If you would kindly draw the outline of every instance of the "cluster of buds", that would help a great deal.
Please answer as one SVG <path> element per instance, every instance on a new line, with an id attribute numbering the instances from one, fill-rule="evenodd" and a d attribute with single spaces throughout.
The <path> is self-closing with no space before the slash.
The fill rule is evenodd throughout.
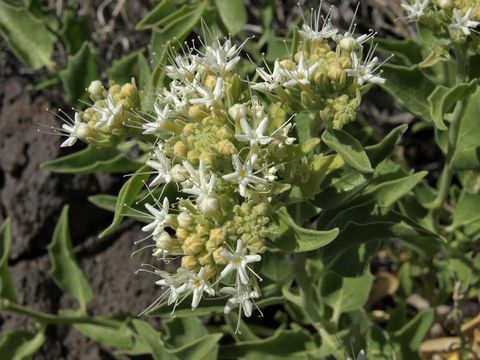
<path id="1" fill-rule="evenodd" d="M 275 101 L 280 101 L 285 104 L 290 112 L 296 112 L 307 111 L 317 117 L 316 121 L 324 123 L 326 127 L 331 127 L 339 129 L 356 118 L 362 94 L 367 89 L 369 84 L 382 84 L 385 80 L 379 76 L 379 67 L 378 58 L 373 56 L 375 48 L 370 47 L 368 52 L 364 53 L 364 44 L 370 41 L 375 35 L 374 31 L 356 37 L 353 22 L 347 32 L 342 33 L 331 24 L 331 11 L 325 17 L 321 17 L 320 11 L 312 11 L 310 23 L 305 22 L 299 33 L 301 39 L 296 51 L 291 58 L 275 61 L 273 69 L 257 69 L 258 75 L 264 81 L 252 85 L 252 89 L 263 92 L 267 97 Z"/>
<path id="2" fill-rule="evenodd" d="M 62 132 L 68 137 L 60 146 L 65 147 L 72 146 L 79 139 L 97 146 L 111 146 L 113 138 L 122 136 L 127 133 L 136 120 L 133 110 L 138 104 L 138 99 L 137 88 L 133 78 L 131 83 L 127 83 L 121 86 L 111 81 L 108 89 L 106 89 L 99 80 L 93 81 L 87 89 L 91 100 L 92 104 L 82 112 L 78 111 L 74 114 L 74 119 L 67 118 L 65 123 L 62 127 Z"/>
<path id="3" fill-rule="evenodd" d="M 403 9 L 407 12 L 408 19 L 422 22 L 433 29 L 440 32 L 449 33 L 453 40 L 463 40 L 470 36 L 474 30 L 480 23 L 480 7 L 477 0 L 402 0 L 401 5 Z"/>

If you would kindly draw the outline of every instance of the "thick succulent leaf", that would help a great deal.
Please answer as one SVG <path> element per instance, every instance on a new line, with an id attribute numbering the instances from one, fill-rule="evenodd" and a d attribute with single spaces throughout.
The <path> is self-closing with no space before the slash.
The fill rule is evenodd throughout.
<path id="1" fill-rule="evenodd" d="M 120 224 L 128 208 L 136 199 L 143 187 L 145 182 L 148 178 L 149 174 L 144 172 L 147 167 L 143 166 L 132 176 L 125 182 L 120 191 L 118 195 L 115 210 L 114 217 L 111 224 L 98 236 L 100 237 L 104 237 L 114 231 L 116 227 Z"/>
<path id="2" fill-rule="evenodd" d="M 66 99 L 68 103 L 75 103 L 80 99 L 86 99 L 87 95 L 85 90 L 93 80 L 98 79 L 98 74 L 96 60 L 92 49 L 88 42 L 84 42 L 82 46 L 78 51 L 78 52 L 68 58 L 67 67 L 59 72 L 60 78 L 67 92 Z"/>
<path id="3" fill-rule="evenodd" d="M 8 266 L 9 252 L 11 241 L 11 221 L 7 218 L 3 223 L 0 228 L 0 297 L 7 299 L 13 302 L 16 302 L 16 297 L 15 290 L 11 276 L 9 272 Z"/>
<path id="4" fill-rule="evenodd" d="M 113 62 L 107 72 L 109 79 L 114 81 L 119 84 L 129 83 L 132 77 L 135 79 L 140 88 L 142 88 L 147 85 L 151 75 L 150 69 L 144 55 L 144 48 L 126 55 L 119 59 Z"/>
<path id="5" fill-rule="evenodd" d="M 480 169 L 480 138 L 478 135 L 480 132 L 480 101 L 477 100 L 480 98 L 480 88 L 477 88 L 477 90 L 470 98 L 467 102 L 466 108 L 463 116 L 460 122 L 459 130 L 455 152 L 452 158 L 451 163 L 452 168 L 456 170 L 473 170 Z"/>
<path id="6" fill-rule="evenodd" d="M 376 38 L 375 41 L 378 51 L 382 52 L 388 55 L 394 54 L 394 60 L 398 60 L 402 62 L 402 65 L 408 66 L 420 63 L 422 60 L 422 51 L 421 47 L 418 43 L 414 41 L 409 39 L 405 40 L 401 40 L 387 39 Z"/>
<path id="7" fill-rule="evenodd" d="M 399 143 L 403 135 L 407 129 L 409 125 L 404 124 L 395 128 L 388 134 L 377 144 L 365 147 L 365 150 L 370 161 L 373 167 L 375 167 L 381 162 L 391 156 L 396 147 Z"/>
<path id="8" fill-rule="evenodd" d="M 87 303 L 92 299 L 93 295 L 90 285 L 76 262 L 71 243 L 68 219 L 68 206 L 65 206 L 55 227 L 52 239 L 48 247 L 48 251 L 51 262 L 50 274 L 60 288 L 74 296 L 80 303 L 81 309 L 85 311 Z"/>
<path id="9" fill-rule="evenodd" d="M 330 229 L 332 230 L 321 231 L 303 228 L 297 225 L 290 216 L 285 208 L 281 208 L 271 218 L 269 226 L 269 234 L 268 238 L 273 246 L 288 252 L 303 252 L 315 250 L 327 245 L 337 237 L 338 233 L 338 228 Z"/>
<path id="10" fill-rule="evenodd" d="M 235 35 L 241 31 L 242 31 L 247 21 L 247 14 L 243 0 L 215 0 L 215 4 L 218 12 L 225 26 L 231 34 L 231 35 Z"/>
<path id="11" fill-rule="evenodd" d="M 2 359 L 17 360 L 23 360 L 30 359 L 40 347 L 41 347 L 45 340 L 45 336 L 43 332 L 40 332 L 35 335 L 24 331 L 5 331 L 0 342 L 0 352 Z"/>
<path id="12" fill-rule="evenodd" d="M 419 313 L 403 327 L 394 333 L 392 337 L 393 340 L 398 346 L 399 351 L 405 359 L 410 359 L 419 358 L 419 351 L 420 345 L 423 339 L 427 334 L 434 320 L 434 309 L 428 309 Z"/>
<path id="13" fill-rule="evenodd" d="M 381 86 L 388 92 L 402 105 L 413 114 L 426 121 L 430 122 L 430 110 L 427 99 L 434 90 L 435 86 L 433 82 L 428 78 L 424 74 L 417 66 L 410 67 L 390 65 L 382 65 L 382 75 L 387 81 Z"/>
<path id="14" fill-rule="evenodd" d="M 0 1 L 0 34 L 8 44 L 16 56 L 24 63 L 35 70 L 45 66 L 53 70 L 55 64 L 51 59 L 55 41 L 55 37 L 41 20 L 28 11 L 26 7 L 22 6 L 14 6 L 4 1 Z"/>
<path id="15" fill-rule="evenodd" d="M 281 329 L 272 336 L 261 340 L 240 342 L 232 345 L 225 345 L 220 348 L 220 358 L 231 359 L 265 359 L 279 357 L 279 356 L 284 357 L 294 353 L 304 351 L 309 345 L 313 345 L 313 340 L 308 332 L 302 329 L 290 330 L 281 330 Z"/>
<path id="16" fill-rule="evenodd" d="M 467 98 L 476 91 L 478 79 L 473 79 L 469 84 L 459 84 L 451 88 L 446 87 L 441 85 L 437 86 L 430 96 L 428 98 L 428 102 L 430 109 L 430 115 L 436 127 L 440 130 L 447 130 L 447 127 L 444 122 L 445 115 L 452 112 L 456 103 L 461 100 Z"/>
<path id="17" fill-rule="evenodd" d="M 123 173 L 137 170 L 141 165 L 138 163 L 128 159 L 115 148 L 101 148 L 90 145 L 88 147 L 72 154 L 49 161 L 42 164 L 41 167 L 57 173 L 74 174 L 78 173 L 83 174 L 102 172 L 115 173 Z"/>
<path id="18" fill-rule="evenodd" d="M 218 354 L 219 348 L 218 341 L 222 338 L 223 334 L 217 333 L 209 334 L 202 337 L 198 337 L 190 343 L 178 348 L 168 351 L 175 356 L 179 359 L 184 360 L 214 360 L 218 359 Z"/>
<path id="19" fill-rule="evenodd" d="M 178 360 L 179 358 L 175 356 L 168 352 L 164 344 L 160 333 L 155 330 L 151 325 L 144 321 L 134 319 L 132 323 L 134 330 L 143 341 L 151 350 L 151 354 L 155 360 Z"/>
<path id="20" fill-rule="evenodd" d="M 331 318 L 335 325 L 339 319 L 341 314 L 347 312 L 360 308 L 365 304 L 368 298 L 373 281 L 373 277 L 368 270 L 366 273 L 358 277 L 344 277 L 339 275 L 334 272 L 328 272 L 322 280 L 321 298 L 324 303 L 331 307 L 333 312 Z"/>
<path id="21" fill-rule="evenodd" d="M 173 3 L 171 0 L 161 0 L 135 27 L 136 30 L 146 30 L 154 28 L 160 26 L 164 26 L 168 24 L 170 19 L 172 22 L 172 15 L 177 13 L 177 12 Z"/>
<path id="22" fill-rule="evenodd" d="M 374 170 L 367 155 L 360 142 L 346 132 L 342 130 L 329 129 L 324 132 L 321 137 L 324 143 L 325 143 L 332 149 L 338 153 L 347 164 L 363 173 L 373 173 Z"/>

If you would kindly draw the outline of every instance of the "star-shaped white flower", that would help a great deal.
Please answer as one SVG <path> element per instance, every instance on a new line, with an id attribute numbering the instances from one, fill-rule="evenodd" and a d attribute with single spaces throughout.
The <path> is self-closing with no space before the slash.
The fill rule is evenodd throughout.
<path id="1" fill-rule="evenodd" d="M 172 113 L 168 104 L 166 104 L 162 109 L 158 102 L 154 104 L 154 109 L 156 116 L 154 121 L 145 123 L 141 126 L 146 130 L 142 134 L 153 134 L 161 130 L 171 114 Z"/>
<path id="2" fill-rule="evenodd" d="M 64 130 L 65 134 L 68 134 L 68 138 L 64 141 L 62 142 L 61 147 L 68 147 L 73 146 L 76 142 L 78 138 L 78 134 L 80 129 L 82 125 L 81 118 L 78 112 L 75 113 L 73 124 L 72 122 L 71 124 L 71 117 L 69 117 L 69 119 L 70 123 L 67 123 L 62 125 L 62 129 Z"/>
<path id="3" fill-rule="evenodd" d="M 105 125 L 112 126 L 116 118 L 122 111 L 123 106 L 122 103 L 115 104 L 115 102 L 112 95 L 108 93 L 106 106 L 103 108 L 98 108 L 97 110 L 101 115 L 100 120 L 95 124 L 95 128 L 101 127 Z"/>
<path id="4" fill-rule="evenodd" d="M 463 17 L 460 12 L 456 9 L 453 10 L 453 14 L 455 18 L 455 22 L 449 26 L 450 28 L 454 30 L 458 30 L 462 31 L 465 36 L 469 36 L 471 34 L 471 30 L 470 29 L 477 27 L 480 23 L 480 22 L 471 20 L 471 18 L 473 14 L 473 8 L 469 8 Z"/>
<path id="5" fill-rule="evenodd" d="M 299 30 L 299 33 L 303 38 L 311 40 L 318 40 L 320 41 L 332 38 L 338 33 L 338 29 L 334 28 L 331 23 L 331 11 L 324 17 L 321 16 L 321 10 L 320 6 L 318 10 L 312 10 L 309 24 L 306 23 L 305 17 L 303 17 L 304 23 L 301 30 Z"/>
<path id="6" fill-rule="evenodd" d="M 316 62 L 309 67 L 308 66 L 304 56 L 301 54 L 297 68 L 295 70 L 287 72 L 291 78 L 290 80 L 286 81 L 283 85 L 284 87 L 289 88 L 296 86 L 298 84 L 306 85 L 310 84 L 309 79 L 313 73 L 317 70 L 319 66 L 319 62 Z"/>
<path id="7" fill-rule="evenodd" d="M 272 137 L 264 135 L 265 131 L 267 130 L 268 124 L 268 117 L 264 117 L 255 129 L 250 126 L 245 118 L 240 118 L 240 126 L 244 134 L 235 134 L 236 139 L 241 142 L 249 142 L 250 146 L 265 145 L 271 142 L 273 139 Z"/>
<path id="8" fill-rule="evenodd" d="M 243 165 L 238 155 L 239 154 L 234 154 L 232 160 L 235 171 L 232 173 L 224 175 L 223 178 L 224 180 L 237 182 L 239 185 L 239 192 L 242 197 L 246 197 L 246 190 L 248 185 L 253 186 L 250 184 L 260 184 L 264 185 L 268 184 L 268 181 L 255 175 L 254 170 L 254 166 L 258 158 L 258 154 L 254 154 L 249 157 Z"/>
<path id="9" fill-rule="evenodd" d="M 195 105 L 203 105 L 208 108 L 211 108 L 214 104 L 222 99 L 223 95 L 223 79 L 219 76 L 216 81 L 216 84 L 213 92 L 207 89 L 203 86 L 199 84 L 192 85 L 201 97 L 199 98 L 190 99 L 190 104 Z"/>
<path id="10" fill-rule="evenodd" d="M 425 11 L 429 3 L 429 0 L 415 0 L 413 4 L 411 4 L 409 0 L 402 0 L 401 5 L 402 8 L 408 12 L 408 18 L 412 19 L 417 19 L 425 15 Z"/>
<path id="11" fill-rule="evenodd" d="M 202 266 L 197 274 L 188 271 L 187 275 L 189 278 L 188 282 L 177 288 L 176 291 L 179 294 L 184 294 L 193 293 L 192 304 L 191 302 L 192 310 L 196 309 L 204 293 L 206 293 L 211 296 L 215 296 L 215 292 L 207 282 L 205 279 L 205 275 L 206 269 Z"/>
<path id="12" fill-rule="evenodd" d="M 155 151 L 155 159 L 151 160 L 147 160 L 146 164 L 152 168 L 156 170 L 156 176 L 154 180 L 150 184 L 151 187 L 155 186 L 162 183 L 168 183 L 172 180 L 171 167 L 171 160 L 166 157 L 163 151 L 158 147 Z"/>
<path id="13" fill-rule="evenodd" d="M 207 46 L 205 49 L 205 53 L 202 59 L 199 59 L 203 66 L 208 69 L 214 72 L 222 74 L 226 72 L 231 72 L 235 68 L 236 64 L 240 61 L 240 56 L 237 56 L 241 50 L 242 46 L 238 47 L 232 44 L 231 40 L 228 38 L 222 46 L 218 40 L 215 46 Z"/>
<path id="14" fill-rule="evenodd" d="M 147 216 L 154 221 L 142 227 L 142 231 L 147 232 L 153 231 L 151 235 L 155 236 L 161 233 L 170 222 L 171 220 L 171 215 L 168 213 L 169 209 L 169 201 L 167 197 L 164 197 L 162 206 L 160 210 L 156 208 L 150 204 L 145 204 L 146 209 L 149 211 L 150 215 Z"/>
<path id="15" fill-rule="evenodd" d="M 242 309 L 246 317 L 250 317 L 252 313 L 253 308 L 253 304 L 252 299 L 255 299 L 259 297 L 259 293 L 257 291 L 248 289 L 249 288 L 245 286 L 239 285 L 237 288 L 233 287 L 225 287 L 220 290 L 220 294 L 230 296 L 224 308 L 224 313 L 227 314 L 231 312 L 233 308 L 239 306 L 241 313 Z"/>
<path id="16" fill-rule="evenodd" d="M 239 239 L 238 238 L 235 252 L 233 253 L 225 249 L 221 252 L 221 256 L 225 258 L 228 262 L 227 266 L 223 269 L 221 273 L 221 277 L 223 278 L 227 276 L 234 270 L 236 270 L 238 278 L 242 284 L 247 285 L 249 281 L 248 270 L 249 269 L 248 264 L 260 261 L 261 257 L 259 254 L 247 255 L 244 252 L 243 245 L 243 240 Z"/>
<path id="17" fill-rule="evenodd" d="M 254 83 L 251 87 L 252 89 L 263 92 L 269 92 L 283 86 L 284 82 L 288 80 L 288 76 L 287 72 L 283 69 L 278 60 L 274 61 L 274 67 L 271 73 L 266 71 L 262 68 L 257 68 L 256 71 L 260 77 L 264 80 L 264 82 Z"/>
<path id="18" fill-rule="evenodd" d="M 192 165 L 188 161 L 184 160 L 183 165 L 188 172 L 191 177 L 183 183 L 184 187 L 182 191 L 188 194 L 197 196 L 197 203 L 202 202 L 205 198 L 212 197 L 215 188 L 216 182 L 216 175 L 208 172 L 203 161 L 200 159 L 198 171 L 194 169 Z"/>
<path id="19" fill-rule="evenodd" d="M 176 79 L 184 81 L 191 81 L 194 77 L 198 66 L 198 62 L 197 55 L 189 54 L 185 56 L 176 55 L 171 65 L 166 66 L 165 68 L 167 76 L 172 79 Z"/>
<path id="20" fill-rule="evenodd" d="M 352 69 L 346 69 L 347 75 L 354 77 L 359 85 L 362 86 L 366 83 L 379 84 L 385 84 L 385 79 L 374 73 L 378 68 L 378 57 L 374 57 L 370 59 L 367 58 L 364 63 L 360 62 L 358 55 L 354 52 L 352 52 Z"/>

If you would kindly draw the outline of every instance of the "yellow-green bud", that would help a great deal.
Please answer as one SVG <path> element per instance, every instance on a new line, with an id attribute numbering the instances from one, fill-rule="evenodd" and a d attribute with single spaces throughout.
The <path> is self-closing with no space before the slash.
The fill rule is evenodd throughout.
<path id="1" fill-rule="evenodd" d="M 212 241 L 217 247 L 221 245 L 225 240 L 225 233 L 224 229 L 221 228 L 211 229 L 209 236 L 209 241 Z"/>
<path id="2" fill-rule="evenodd" d="M 353 51 L 355 48 L 357 44 L 355 39 L 351 37 L 345 37 L 340 41 L 339 45 L 341 48 L 349 52 Z"/>
<path id="3" fill-rule="evenodd" d="M 91 95 L 96 98 L 98 97 L 102 97 L 104 93 L 104 88 L 100 80 L 95 80 L 91 82 L 91 83 L 87 89 L 87 90 L 89 93 Z"/>
<path id="4" fill-rule="evenodd" d="M 180 141 L 178 141 L 174 144 L 173 151 L 174 149 L 174 154 L 175 156 L 184 157 L 187 155 L 188 149 L 184 142 Z"/>
<path id="5" fill-rule="evenodd" d="M 438 3 L 440 7 L 441 8 L 445 10 L 446 9 L 450 8 L 452 5 L 452 1 L 450 0 L 439 0 Z"/>
<path id="6" fill-rule="evenodd" d="M 229 108 L 228 111 L 228 115 L 235 121 L 240 121 L 240 119 L 246 116 L 246 109 L 244 105 L 242 104 L 235 104 Z"/>
<path id="7" fill-rule="evenodd" d="M 212 254 L 214 260 L 216 264 L 222 265 L 226 265 L 227 263 L 227 259 L 222 255 L 225 250 L 226 249 L 221 248 L 217 248 Z"/>
<path id="8" fill-rule="evenodd" d="M 109 89 L 109 93 L 112 95 L 114 95 L 120 93 L 121 89 L 120 85 L 116 84 L 112 85 Z"/>
<path id="9" fill-rule="evenodd" d="M 183 228 L 187 228 L 192 225 L 193 221 L 193 219 L 191 215 L 187 212 L 186 211 L 182 211 L 177 217 L 177 221 L 180 227 Z"/>
<path id="10" fill-rule="evenodd" d="M 189 235 L 189 231 L 187 229 L 183 228 L 177 228 L 176 231 L 176 235 L 179 240 L 185 240 Z"/>
<path id="11" fill-rule="evenodd" d="M 218 143 L 217 143 L 215 147 L 219 154 L 224 155 L 231 155 L 235 153 L 236 153 L 236 149 L 233 143 L 229 140 L 223 140 Z"/>
<path id="12" fill-rule="evenodd" d="M 199 260 L 200 265 L 204 266 L 210 264 L 212 261 L 212 256 L 206 251 L 204 251 L 197 255 L 198 262 Z"/>
<path id="13" fill-rule="evenodd" d="M 136 94 L 137 90 L 136 86 L 130 83 L 126 83 L 121 87 L 121 91 L 120 92 L 121 96 L 128 98 L 134 98 Z"/>
<path id="14" fill-rule="evenodd" d="M 203 106 L 195 105 L 194 106 L 190 106 L 188 110 L 188 116 L 196 120 L 200 120 L 205 117 L 209 115 L 208 114 L 205 110 Z"/>
<path id="15" fill-rule="evenodd" d="M 207 76 L 206 74 L 204 81 L 204 85 L 208 90 L 213 91 L 215 88 L 217 80 L 217 76 L 212 74 L 208 74 Z"/>
<path id="16" fill-rule="evenodd" d="M 192 234 L 186 238 L 183 244 L 182 243 L 182 248 L 185 254 L 188 255 L 195 255 L 202 251 L 204 249 L 204 245 L 203 243 L 197 234 Z"/>
<path id="17" fill-rule="evenodd" d="M 198 260 L 193 256 L 184 256 L 182 257 L 181 266 L 184 268 L 188 270 L 192 271 L 198 268 L 199 266 Z"/>
<path id="18" fill-rule="evenodd" d="M 177 164 L 172 167 L 170 172 L 173 180 L 176 182 L 182 182 L 186 180 L 188 176 L 188 172 L 187 171 L 182 165 L 178 164 Z"/>

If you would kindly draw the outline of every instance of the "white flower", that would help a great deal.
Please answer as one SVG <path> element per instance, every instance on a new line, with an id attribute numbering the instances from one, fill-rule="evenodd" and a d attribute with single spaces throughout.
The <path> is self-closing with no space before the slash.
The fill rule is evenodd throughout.
<path id="1" fill-rule="evenodd" d="M 164 106 L 163 110 L 158 103 L 154 103 L 154 108 L 156 115 L 155 121 L 151 122 L 147 122 L 141 126 L 146 130 L 142 133 L 145 134 L 153 134 L 162 129 L 164 125 L 166 120 L 168 119 L 171 114 L 171 112 L 170 108 L 168 104 Z"/>
<path id="2" fill-rule="evenodd" d="M 225 287 L 219 290 L 221 294 L 230 296 L 226 304 L 224 309 L 224 313 L 226 314 L 230 313 L 232 309 L 239 305 L 240 311 L 244 310 L 243 311 L 246 317 L 250 317 L 252 313 L 253 308 L 253 304 L 251 299 L 255 299 L 259 297 L 259 293 L 254 290 L 249 290 L 248 287 L 240 285 L 236 288 L 232 287 Z"/>
<path id="3" fill-rule="evenodd" d="M 211 71 L 222 74 L 225 72 L 231 72 L 235 68 L 236 64 L 240 61 L 240 57 L 238 55 L 241 50 L 242 46 L 238 47 L 238 49 L 236 45 L 232 45 L 231 39 L 226 40 L 222 46 L 217 38 L 217 44 L 213 47 L 208 45 L 205 49 L 205 53 L 203 58 L 199 58 L 199 62 L 206 68 Z"/>
<path id="4" fill-rule="evenodd" d="M 154 220 L 152 222 L 142 227 L 142 231 L 147 232 L 153 231 L 152 235 L 155 236 L 159 234 L 164 230 L 165 226 L 170 224 L 171 219 L 171 215 L 168 213 L 169 209 L 169 201 L 167 197 L 164 197 L 162 206 L 160 210 L 149 204 L 145 204 L 146 209 L 150 212 L 149 218 L 151 218 Z"/>
<path id="5" fill-rule="evenodd" d="M 303 18 L 304 22 L 301 30 L 299 30 L 299 34 L 304 38 L 311 40 L 323 40 L 332 38 L 338 33 L 338 29 L 334 28 L 331 23 L 331 12 L 328 13 L 324 19 L 321 15 L 321 10 L 319 7 L 318 11 L 312 10 L 310 20 L 310 24 L 306 24 L 305 18 Z M 320 27 L 321 20 L 323 20 L 322 26 Z"/>
<path id="6" fill-rule="evenodd" d="M 122 112 L 122 103 L 116 104 L 111 94 L 108 94 L 107 98 L 107 102 L 106 106 L 102 109 L 103 108 L 95 108 L 101 115 L 100 120 L 95 124 L 95 128 L 101 127 L 105 125 L 112 126 L 114 122 L 116 117 Z"/>
<path id="7" fill-rule="evenodd" d="M 175 58 L 172 62 L 172 64 L 165 67 L 166 75 L 172 79 L 176 79 L 184 81 L 190 81 L 194 78 L 198 65 L 197 55 L 188 54 L 187 56 L 183 56 L 179 55 L 175 56 Z"/>
<path id="8" fill-rule="evenodd" d="M 155 283 L 163 288 L 167 288 L 159 299 L 150 306 L 148 307 L 150 308 L 162 301 L 166 297 L 168 296 L 167 304 L 170 305 L 178 302 L 179 295 L 183 293 L 178 289 L 183 286 L 187 282 L 189 278 L 188 274 L 189 272 L 183 268 L 179 268 L 176 274 L 171 274 L 161 270 L 155 270 L 155 274 L 156 274 L 162 277 L 162 279 L 155 282 Z"/>
<path id="9" fill-rule="evenodd" d="M 371 30 L 368 34 L 363 34 L 355 38 L 353 34 L 354 29 L 346 32 L 342 35 L 339 35 L 336 39 L 337 42 L 342 49 L 349 51 L 362 47 L 364 43 L 368 41 L 373 38 L 377 34 Z"/>
<path id="10" fill-rule="evenodd" d="M 249 142 L 250 146 L 265 145 L 272 141 L 273 139 L 272 137 L 264 135 L 264 133 L 268 126 L 268 117 L 264 117 L 255 129 L 250 126 L 245 118 L 240 118 L 240 126 L 244 134 L 235 134 L 236 139 L 241 142 Z"/>
<path id="11" fill-rule="evenodd" d="M 235 104 L 229 108 L 228 111 L 229 116 L 235 121 L 239 121 L 241 118 L 246 116 L 246 108 L 244 104 Z"/>
<path id="12" fill-rule="evenodd" d="M 318 69 L 319 65 L 317 61 L 309 67 L 308 66 L 304 57 L 301 53 L 298 66 L 295 70 L 286 72 L 290 75 L 291 79 L 287 81 L 283 84 L 284 87 L 289 88 L 293 87 L 298 84 L 307 85 L 309 84 L 309 79 L 312 74 Z"/>
<path id="13" fill-rule="evenodd" d="M 216 84 L 214 90 L 210 91 L 203 86 L 199 84 L 194 84 L 192 85 L 201 97 L 199 98 L 190 99 L 190 104 L 195 105 L 203 105 L 208 108 L 211 108 L 214 104 L 222 99 L 223 95 L 223 80 L 221 77 L 217 77 Z"/>
<path id="14" fill-rule="evenodd" d="M 168 183 L 172 180 L 171 169 L 171 161 L 165 155 L 163 151 L 158 147 L 155 151 L 155 160 L 147 160 L 146 163 L 147 165 L 156 170 L 156 176 L 154 180 L 150 184 L 152 187 L 162 183 Z"/>
<path id="15" fill-rule="evenodd" d="M 238 154 L 234 154 L 232 160 L 235 171 L 232 173 L 223 176 L 224 180 L 238 182 L 239 186 L 239 192 L 241 196 L 246 197 L 246 191 L 248 185 L 255 184 L 260 184 L 264 185 L 268 183 L 268 181 L 255 175 L 253 169 L 258 157 L 257 153 L 250 156 L 244 164 L 242 164 Z"/>
<path id="16" fill-rule="evenodd" d="M 480 22 L 471 20 L 474 8 L 469 8 L 463 17 L 460 12 L 456 9 L 453 10 L 453 14 L 455 18 L 455 22 L 453 24 L 449 25 L 450 28 L 454 30 L 458 30 L 462 31 L 465 36 L 467 36 L 471 34 L 471 32 L 470 28 L 474 28 L 480 25 Z"/>
<path id="17" fill-rule="evenodd" d="M 170 245 L 172 241 L 171 237 L 165 230 L 158 235 L 154 237 L 156 249 L 153 254 L 153 256 L 157 256 L 157 257 L 167 253 L 167 250 Z"/>
<path id="18" fill-rule="evenodd" d="M 204 162 L 200 159 L 198 171 L 194 169 L 192 165 L 188 161 L 184 160 L 183 165 L 190 175 L 191 178 L 182 183 L 183 187 L 182 191 L 185 193 L 197 196 L 196 203 L 201 211 L 207 214 L 211 214 L 216 211 L 218 203 L 217 199 L 214 196 L 214 191 L 216 184 L 216 175 L 211 173 L 207 172 Z"/>
<path id="19" fill-rule="evenodd" d="M 215 292 L 205 280 L 205 274 L 206 270 L 205 267 L 201 267 L 199 273 L 197 274 L 190 272 L 186 273 L 189 278 L 188 282 L 184 284 L 176 289 L 177 294 L 189 293 L 193 292 L 193 296 L 191 306 L 192 306 L 192 310 L 196 309 L 202 297 L 204 292 L 211 296 L 215 296 Z"/>
<path id="20" fill-rule="evenodd" d="M 65 133 L 68 134 L 68 138 L 64 141 L 62 142 L 61 147 L 68 147 L 73 146 L 76 142 L 78 138 L 79 131 L 83 125 L 81 121 L 81 118 L 78 112 L 75 113 L 73 124 L 71 121 L 71 117 L 68 117 L 69 120 L 65 120 L 70 123 L 64 124 L 63 123 L 62 128 Z"/>
<path id="21" fill-rule="evenodd" d="M 282 147 L 285 145 L 289 145 L 293 144 L 296 139 L 295 137 L 289 137 L 288 135 L 290 131 L 293 126 L 291 123 L 287 123 L 280 129 L 282 130 L 280 136 L 279 134 L 280 142 L 280 147 Z"/>
<path id="22" fill-rule="evenodd" d="M 269 92 L 283 86 L 283 85 L 289 78 L 287 73 L 281 66 L 279 61 L 275 59 L 274 66 L 274 70 L 270 73 L 266 71 L 262 68 L 257 68 L 256 71 L 260 77 L 264 80 L 264 82 L 256 83 L 251 86 L 252 89 L 264 92 Z M 270 71 L 270 69 L 267 70 Z"/>
<path id="23" fill-rule="evenodd" d="M 378 57 L 369 58 L 372 56 L 368 56 L 364 63 L 361 63 L 356 53 L 352 51 L 352 69 L 346 69 L 347 75 L 354 77 L 359 85 L 362 86 L 366 83 L 379 84 L 385 83 L 385 79 L 379 76 L 374 74 L 378 67 Z"/>
<path id="24" fill-rule="evenodd" d="M 414 3 L 412 4 L 407 0 L 402 0 L 401 7 L 408 12 L 408 18 L 412 19 L 416 19 L 420 17 L 425 15 L 425 10 L 429 4 L 429 0 L 414 0 Z"/>
<path id="25" fill-rule="evenodd" d="M 243 245 L 243 240 L 239 239 L 238 238 L 235 251 L 233 254 L 225 249 L 221 252 L 221 256 L 225 258 L 228 262 L 227 266 L 223 269 L 221 273 L 221 277 L 224 278 L 234 270 L 236 270 L 238 278 L 242 284 L 247 285 L 249 281 L 249 278 L 247 270 L 249 263 L 257 262 L 261 260 L 261 256 L 259 254 L 247 255 L 244 254 Z"/>

